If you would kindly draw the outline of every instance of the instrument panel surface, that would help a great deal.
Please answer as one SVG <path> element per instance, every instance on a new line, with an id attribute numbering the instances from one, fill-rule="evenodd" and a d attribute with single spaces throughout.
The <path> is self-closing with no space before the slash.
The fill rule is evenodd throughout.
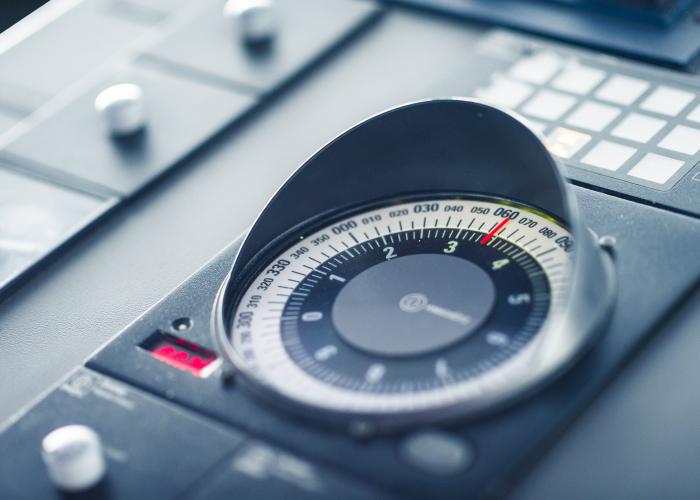
<path id="1" fill-rule="evenodd" d="M 111 217 L 79 245 L 58 259 L 1 304 L 0 377 L 14 382 L 3 387 L 0 416 L 3 420 L 29 402 L 183 280 L 246 228 L 277 185 L 318 146 L 366 115 L 421 95 L 463 60 L 463 56 L 483 32 L 483 28 L 412 13 L 393 11 L 370 32 L 316 73 L 296 83 L 282 99 L 252 119 L 233 137 L 227 133 L 189 160 L 198 167 L 180 171 L 130 202 L 125 210 Z M 612 204 L 590 209 L 597 221 L 596 230 L 647 239 L 656 245 L 659 267 L 680 241 L 686 259 L 693 234 L 659 233 L 657 228 L 644 235 L 644 221 L 635 223 L 621 212 L 611 213 L 605 209 L 624 202 L 611 198 Z M 604 464 L 591 458 L 574 438 L 558 443 L 553 452 L 566 459 L 554 469 L 570 474 L 581 461 L 586 459 L 591 476 L 603 473 Z M 526 487 L 527 498 L 541 498 L 556 487 L 546 480 L 555 465 L 545 460 Z M 683 294 L 681 289 L 694 283 L 690 274 L 683 288 L 672 282 L 662 284 L 670 293 Z M 642 254 L 623 271 L 630 274 L 648 264 Z M 688 336 L 679 335 L 668 341 L 694 350 Z M 652 396 L 647 394 L 647 400 L 638 402 L 642 411 L 655 412 Z M 645 211 L 678 220 L 684 216 L 668 214 L 658 209 L 645 207 Z M 602 398 L 592 411 L 615 403 Z M 305 127 L 295 126 L 298 115 L 306 116 Z M 642 290 L 647 305 L 658 306 L 651 297 Z M 28 330 L 46 332 L 40 338 L 26 334 Z M 592 199 L 579 189 L 585 207 Z M 578 433 L 594 432 L 583 423 Z M 684 269 L 682 259 L 668 263 Z M 664 388 L 656 385 L 653 392 L 661 394 Z M 270 141 L 285 146 L 269 148 Z M 683 373 L 668 373 L 669 378 Z M 632 412 L 630 407 L 619 411 Z"/>

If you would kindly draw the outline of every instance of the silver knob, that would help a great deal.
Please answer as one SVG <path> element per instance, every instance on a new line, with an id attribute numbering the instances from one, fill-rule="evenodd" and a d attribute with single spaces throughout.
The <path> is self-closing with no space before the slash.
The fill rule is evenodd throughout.
<path id="1" fill-rule="evenodd" d="M 85 490 L 95 485 L 105 476 L 106 466 L 100 438 L 96 432 L 87 426 L 79 425 L 69 425 L 56 429 L 45 436 L 42 442 L 41 455 L 46 466 L 49 477 L 57 488 L 68 491 L 80 491 Z"/>
<path id="2" fill-rule="evenodd" d="M 274 0 L 228 0 L 224 6 L 223 13 L 226 18 L 231 20 L 237 33 L 244 42 L 251 43 L 261 43 L 266 42 L 272 39 L 277 31 L 278 25 L 276 6 Z"/>
<path id="3" fill-rule="evenodd" d="M 124 83 L 111 86 L 101 91 L 96 98 L 94 103 L 95 109 L 102 117 L 108 132 L 115 136 L 123 136 L 133 134 L 143 129 L 146 124 L 146 116 L 143 93 L 138 85 L 130 83 Z"/>

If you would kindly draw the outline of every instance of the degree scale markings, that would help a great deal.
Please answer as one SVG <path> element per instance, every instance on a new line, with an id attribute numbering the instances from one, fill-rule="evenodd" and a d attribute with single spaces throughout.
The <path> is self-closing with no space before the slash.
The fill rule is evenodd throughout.
<path id="1" fill-rule="evenodd" d="M 509 222 L 512 220 L 509 218 L 505 218 L 499 223 L 485 236 L 479 241 L 483 245 L 489 242 L 498 231 L 502 228 Z"/>
<path id="2" fill-rule="evenodd" d="M 505 218 L 499 223 L 493 225 L 491 230 L 480 240 L 480 244 L 484 245 L 490 242 L 496 234 L 500 235 L 505 229 L 505 225 L 513 220 L 509 218 Z M 518 261 L 528 273 L 529 277 L 533 277 L 544 274 L 542 271 L 535 272 L 532 264 L 527 265 L 522 263 L 526 251 L 517 247 L 514 247 L 510 255 L 519 250 L 518 256 L 513 258 L 513 260 Z M 277 287 L 293 290 L 298 290 L 292 292 L 291 295 L 297 295 L 304 296 L 309 295 L 297 291 L 301 288 L 299 284 L 296 288 L 279 285 Z M 350 253 L 349 250 L 354 250 L 359 255 L 360 255 L 355 247 L 350 247 L 346 242 L 341 240 L 340 243 L 347 249 L 344 251 L 354 258 L 355 256 Z M 311 280 L 307 277 L 312 273 L 305 274 L 295 270 L 291 270 L 292 273 L 302 276 L 313 283 L 317 283 L 317 281 Z M 373 228 L 379 237 L 381 237 L 385 245 L 388 245 L 385 238 L 385 235 L 382 235 L 377 227 L 373 225 Z M 328 274 L 317 268 L 315 269 L 305 264 L 302 266 L 312 271 L 317 271 L 326 275 Z M 554 247 L 546 251 L 540 253 L 535 256 L 539 257 L 549 253 L 557 249 Z M 494 249 L 502 249 L 505 242 L 491 245 Z M 328 247 L 338 255 L 342 253 L 329 243 Z M 319 264 L 322 264 L 322 262 L 312 257 L 309 257 L 310 260 Z M 387 226 L 388 233 L 387 234 L 391 239 L 392 235 L 390 226 Z M 519 230 L 517 229 L 505 238 L 510 238 Z M 301 281 L 290 278 L 287 279 L 297 284 Z M 435 227 L 439 227 L 439 219 L 435 218 Z M 444 239 L 446 230 L 442 230 L 442 236 Z M 533 239 L 523 246 L 531 244 L 535 240 Z M 349 235 L 357 242 L 356 238 L 349 232 Z M 469 239 L 472 240 L 476 234 L 472 234 Z M 393 233 L 400 238 L 400 233 Z M 450 216 L 446 225 L 448 224 L 452 217 Z M 326 252 L 322 252 L 323 256 L 327 256 Z M 538 246 L 530 251 L 540 248 L 540 246 Z M 426 222 L 426 218 L 423 221 L 425 227 Z M 457 226 L 461 225 L 461 218 Z M 367 242 L 371 247 L 371 240 Z M 347 259 L 342 254 L 341 256 L 347 261 Z M 279 319 L 277 318 L 263 318 L 266 319 Z M 468 235 L 465 233 L 463 240 Z M 362 246 L 363 249 L 366 253 L 366 249 Z M 561 262 L 555 265 L 560 266 Z M 483 227 L 484 223 L 482 223 L 480 227 Z M 336 259 L 335 257 L 336 262 L 341 263 Z M 335 278 L 335 275 L 330 276 Z M 367 234 L 364 235 L 369 238 Z M 437 236 L 437 230 L 436 232 L 436 238 Z M 507 254 L 507 251 L 503 252 Z M 322 277 L 318 278 L 322 280 Z M 310 285 L 306 285 L 307 288 Z M 307 289 L 303 290 L 307 292 Z M 461 233 L 462 229 L 459 230 Z M 522 238 L 521 236 L 518 241 Z M 393 244 L 393 239 L 391 241 Z"/>
<path id="3" fill-rule="evenodd" d="M 482 237 L 479 244 L 493 246 L 494 249 L 501 249 L 504 244 L 494 244 L 493 239 L 496 235 L 500 236 L 504 231 L 507 224 L 513 220 L 509 218 L 505 218 L 498 223 L 493 225 L 491 230 Z M 393 238 L 394 234 L 401 242 L 400 237 L 401 231 L 393 233 L 390 226 L 388 224 L 386 234 L 382 234 L 377 226 L 372 227 L 377 235 L 377 236 L 381 238 L 385 248 L 388 244 L 385 237 L 389 236 L 392 244 L 394 243 Z M 344 241 L 342 240 L 339 242 L 346 248 L 345 252 L 354 258 L 356 256 L 349 252 L 353 249 L 357 255 L 360 255 L 355 246 L 351 247 Z M 520 263 L 520 257 L 527 253 L 524 248 L 520 248 L 516 246 L 511 254 L 520 249 L 520 251 L 517 256 L 512 258 Z M 542 272 L 536 273 L 532 272 L 533 265 L 529 265 L 527 269 L 529 276 L 533 277 L 543 273 Z M 536 255 L 538 258 L 551 252 L 556 250 L 556 247 L 553 247 L 548 250 L 541 252 Z M 446 229 L 450 229 L 449 224 L 451 220 L 451 216 L 448 216 L 447 222 L 445 224 L 445 228 L 442 232 L 442 236 L 444 239 Z M 364 235 L 367 239 L 365 242 L 372 248 L 370 236 L 365 231 Z M 519 228 L 517 228 L 503 239 L 509 239 L 519 231 Z M 338 255 L 342 253 L 329 243 L 328 247 Z M 312 257 L 308 257 L 314 262 L 320 265 L 322 262 Z M 534 238 L 533 240 L 527 242 L 523 247 L 527 246 L 533 243 L 538 238 Z M 360 243 L 351 232 L 347 232 L 351 236 L 356 243 Z M 439 227 L 439 218 L 435 218 L 435 227 Z M 423 227 L 425 227 L 427 223 L 427 218 L 423 217 Z M 470 237 L 471 242 L 477 234 L 473 233 L 469 235 Z M 462 239 L 466 238 L 470 231 L 466 231 Z M 530 250 L 531 252 L 540 248 L 540 245 Z M 304 277 L 305 275 L 296 271 L 291 271 Z M 461 218 L 455 228 L 459 227 L 462 222 Z M 460 228 L 456 237 L 459 238 L 459 233 L 464 230 Z M 424 237 L 422 227 L 420 239 Z M 363 245 L 360 245 L 364 252 L 367 252 Z M 469 225 L 470 227 L 476 219 L 475 217 Z M 314 269 L 307 265 L 303 266 L 309 269 Z M 327 274 L 317 268 L 317 270 L 325 275 Z M 525 236 L 521 236 L 516 242 L 521 240 Z M 401 220 L 399 221 L 400 229 L 402 226 Z M 481 229 L 485 223 L 483 221 L 480 227 Z M 328 256 L 325 252 L 321 252 L 324 256 Z M 347 260 L 342 254 L 340 256 Z M 336 262 L 341 263 L 335 258 Z M 539 265 L 543 265 L 541 261 Z M 290 287 L 282 287 L 286 289 Z M 430 239 L 430 234 L 427 235 Z M 290 279 L 290 281 L 296 281 L 291 279 Z M 330 261 L 330 257 L 327 259 Z"/>
<path id="4" fill-rule="evenodd" d="M 485 245 L 519 265 L 534 280 L 549 282 L 550 270 L 556 278 L 550 287 L 550 301 L 558 300 L 568 283 L 568 257 L 552 240 L 537 233 L 541 227 L 548 226 L 560 234 L 569 235 L 564 229 L 524 207 L 516 207 L 538 224 L 535 229 L 519 224 L 515 227 L 518 216 L 506 219 L 493 213 L 497 208 L 513 210 L 514 206 L 491 201 L 469 199 L 429 200 L 440 208 L 432 213 L 419 213 L 413 209 L 424 202 L 402 203 L 363 212 L 336 222 L 299 240 L 282 253 L 269 259 L 270 265 L 278 259 L 287 259 L 290 263 L 274 280 L 274 288 L 290 284 L 285 293 L 276 294 L 272 286 L 267 293 L 258 291 L 252 286 L 242 294 L 236 314 L 244 308 L 247 300 L 256 293 L 262 296 L 250 328 L 233 328 L 234 349 L 247 351 L 243 358 L 279 391 L 291 397 L 317 406 L 364 410 L 420 407 L 444 398 L 454 398 L 467 390 L 465 381 L 459 382 L 448 376 L 440 387 L 426 381 L 404 382 L 406 393 L 389 398 L 375 399 L 372 394 L 341 391 L 310 375 L 300 367 L 295 367 L 287 349 L 302 349 L 294 340 L 281 338 L 280 329 L 282 322 L 289 325 L 296 324 L 304 311 L 303 305 L 310 288 L 329 281 L 331 276 L 340 276 L 342 280 L 336 280 L 335 286 L 342 288 L 349 277 L 342 274 L 345 263 L 369 253 L 381 252 L 382 248 L 409 240 L 420 246 L 428 233 L 431 240 L 456 240 L 468 244 Z M 509 347 L 503 349 L 489 362 L 484 362 L 473 375 L 478 376 L 480 371 L 493 369 L 528 342 L 513 339 Z M 528 328 L 535 328 L 545 314 L 548 296 L 537 293 L 532 296 L 533 309 Z M 324 369 L 323 373 L 331 383 L 340 377 L 331 370 Z M 250 346 L 242 346 L 240 336 L 246 333 L 250 339 Z M 346 222 L 351 230 L 331 231 L 331 227 L 337 227 Z M 322 235 L 326 236 L 317 245 L 311 242 Z M 543 272 L 537 273 L 537 268 L 528 259 L 538 263 Z M 475 213 L 476 208 L 490 210 L 490 213 Z M 280 307 L 285 304 L 289 306 L 284 317 Z M 266 276 L 264 268 L 254 283 Z M 304 251 L 296 258 L 291 256 L 303 247 Z M 449 212 L 446 207 L 458 207 L 458 212 Z M 399 217 L 390 216 L 390 212 L 403 212 Z M 456 214 L 471 214 L 463 220 Z M 301 278 L 305 286 L 301 287 L 296 278 Z M 372 221 L 363 224 L 362 217 Z M 378 367 L 372 379 L 377 378 Z M 504 226 L 510 223 L 508 232 Z"/>

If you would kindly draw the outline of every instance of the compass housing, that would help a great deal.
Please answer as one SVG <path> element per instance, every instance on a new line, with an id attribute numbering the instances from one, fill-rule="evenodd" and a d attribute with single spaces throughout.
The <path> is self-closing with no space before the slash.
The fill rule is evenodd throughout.
<path id="1" fill-rule="evenodd" d="M 472 99 L 450 98 L 421 101 L 397 107 L 371 117 L 345 132 L 322 148 L 293 173 L 267 204 L 243 240 L 230 273 L 219 292 L 213 312 L 214 333 L 221 351 L 239 373 L 244 385 L 262 396 L 308 415 L 344 423 L 369 422 L 380 429 L 482 414 L 530 393 L 570 366 L 592 343 L 605 324 L 614 300 L 614 281 L 611 257 L 599 247 L 595 235 L 580 222 L 574 198 L 564 181 L 559 165 L 546 149 L 541 138 L 530 130 L 523 118 L 511 112 Z M 564 223 L 576 241 L 566 303 L 551 312 L 546 324 L 529 346 L 481 381 L 480 390 L 455 403 L 407 412 L 348 413 L 310 406 L 278 393 L 250 372 L 230 341 L 230 326 L 235 303 L 250 274 L 302 228 L 312 227 L 354 207 L 415 195 L 447 192 L 509 200 L 536 208 Z"/>

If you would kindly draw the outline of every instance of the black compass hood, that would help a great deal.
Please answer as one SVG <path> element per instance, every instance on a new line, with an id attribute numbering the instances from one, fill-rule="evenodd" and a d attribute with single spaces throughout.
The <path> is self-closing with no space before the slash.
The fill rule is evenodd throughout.
<path id="1" fill-rule="evenodd" d="M 479 102 L 463 99 L 435 99 L 407 104 L 378 114 L 349 129 L 318 151 L 296 170 L 271 199 L 250 230 L 243 243 L 234 265 L 234 275 L 270 242 L 290 229 L 330 211 L 391 197 L 422 192 L 460 192 L 499 196 L 522 202 L 541 209 L 567 223 L 571 222 L 561 174 L 556 163 L 539 138 L 516 115 Z"/>

